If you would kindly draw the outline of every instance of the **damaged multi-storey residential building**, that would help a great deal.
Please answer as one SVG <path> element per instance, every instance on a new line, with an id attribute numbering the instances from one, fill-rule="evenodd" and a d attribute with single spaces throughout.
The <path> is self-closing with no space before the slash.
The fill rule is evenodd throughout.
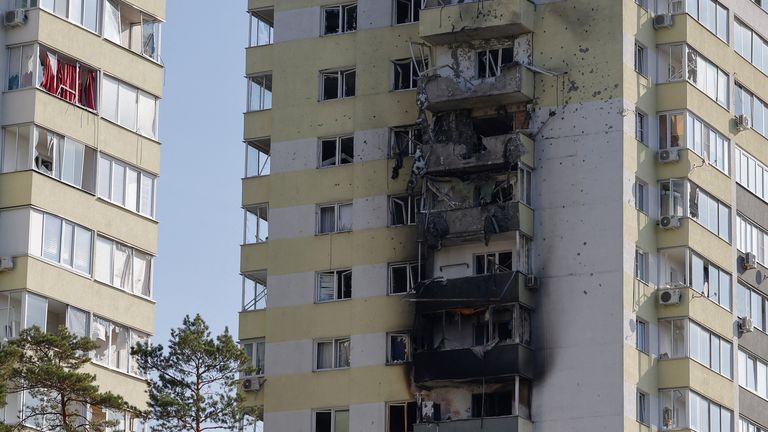
<path id="1" fill-rule="evenodd" d="M 768 4 L 763 0 L 385 0 L 280 2 L 275 0 L 249 0 L 250 42 L 246 52 L 248 104 L 244 125 L 246 172 L 243 180 L 244 238 L 241 253 L 242 299 L 239 336 L 257 371 L 242 380 L 247 401 L 264 409 L 254 429 L 309 432 L 636 431 L 758 432 L 768 430 L 768 317 L 768 283 L 765 279 L 768 232 L 768 112 Z"/>

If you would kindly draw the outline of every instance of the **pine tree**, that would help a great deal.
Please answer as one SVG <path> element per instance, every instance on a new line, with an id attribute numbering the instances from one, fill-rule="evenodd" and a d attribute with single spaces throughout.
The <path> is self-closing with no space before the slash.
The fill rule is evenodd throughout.
<path id="1" fill-rule="evenodd" d="M 247 355 L 234 341 L 227 330 L 213 339 L 207 325 L 199 314 L 192 318 L 185 316 L 182 327 L 172 330 L 167 353 L 161 345 L 151 346 L 147 343 L 139 343 L 132 350 L 140 369 L 151 377 L 149 384 L 149 416 L 154 422 L 151 430 L 166 432 L 201 432 L 209 430 L 236 430 L 242 421 L 259 416 L 255 407 L 246 407 L 243 395 L 237 391 L 239 384 L 238 373 L 252 371 Z"/>
<path id="2" fill-rule="evenodd" d="M 57 332 L 45 333 L 35 326 L 21 332 L 19 336 L 0 347 L 0 374 L 0 401 L 5 401 L 5 396 L 26 394 L 24 410 L 19 413 L 19 422 L 12 425 L 0 425 L 0 432 L 24 430 L 27 424 L 42 430 L 54 430 L 66 432 L 102 432 L 115 423 L 94 417 L 88 418 L 86 408 L 96 406 L 104 410 L 123 412 L 132 408 L 121 397 L 110 392 L 100 392 L 94 375 L 80 370 L 91 361 L 89 353 L 98 345 L 90 339 L 74 335 L 62 326 Z"/>

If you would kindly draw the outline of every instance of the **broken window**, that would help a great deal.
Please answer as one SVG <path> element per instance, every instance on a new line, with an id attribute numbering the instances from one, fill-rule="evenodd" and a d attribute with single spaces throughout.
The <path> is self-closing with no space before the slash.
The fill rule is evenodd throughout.
<path id="1" fill-rule="evenodd" d="M 355 96 L 356 69 L 345 69 L 339 70 L 321 72 L 321 100 L 330 100 Z"/>
<path id="2" fill-rule="evenodd" d="M 251 47 L 269 45 L 273 43 L 274 30 L 274 9 L 262 9 L 250 12 L 249 41 L 249 46 Z"/>
<path id="3" fill-rule="evenodd" d="M 417 216 L 421 207 L 421 196 L 401 195 L 403 196 L 394 196 L 390 197 L 389 214 L 389 226 L 415 225 L 417 221 Z"/>
<path id="4" fill-rule="evenodd" d="M 243 341 L 241 344 L 249 360 L 250 365 L 253 366 L 254 370 L 252 374 L 247 376 L 264 376 L 265 356 L 265 338 L 261 338 L 251 341 Z"/>
<path id="5" fill-rule="evenodd" d="M 315 342 L 316 360 L 316 370 L 334 369 L 350 367 L 350 338 L 339 338 L 318 340 Z"/>
<path id="6" fill-rule="evenodd" d="M 420 7 L 420 0 L 394 0 L 395 4 L 395 24 L 402 24 L 418 22 L 419 21 Z"/>
<path id="7" fill-rule="evenodd" d="M 659 185 L 660 191 L 660 216 L 675 216 L 682 217 L 687 215 L 686 210 L 687 207 L 685 202 L 687 181 L 680 179 L 662 180 Z"/>
<path id="8" fill-rule="evenodd" d="M 498 273 L 496 272 L 506 272 L 513 271 L 515 268 L 513 261 L 514 253 L 511 251 L 506 251 L 504 252 L 495 252 L 475 255 L 475 275 Z"/>
<path id="9" fill-rule="evenodd" d="M 255 140 L 246 142 L 246 168 L 245 177 L 252 177 L 269 175 L 271 166 L 271 158 L 270 154 L 271 146 L 270 138 Z"/>
<path id="10" fill-rule="evenodd" d="M 124 163 L 111 158 L 102 153 L 99 155 L 98 168 L 99 173 L 98 196 L 111 202 L 149 217 L 155 217 L 155 194 L 156 180 L 155 176 Z"/>
<path id="11" fill-rule="evenodd" d="M 8 75 L 7 90 L 12 90 L 30 87 L 35 84 L 34 76 L 35 70 L 35 45 L 29 44 L 30 45 L 18 46 L 9 48 L 8 54 L 9 56 Z"/>
<path id="12" fill-rule="evenodd" d="M 128 292 L 145 297 L 151 297 L 151 274 L 152 256 L 130 247 L 102 236 L 97 236 L 96 242 L 95 265 L 95 278 L 99 281 L 122 289 Z"/>
<path id="13" fill-rule="evenodd" d="M 350 299 L 352 292 L 352 270 L 348 269 L 344 270 L 338 270 L 318 273 L 317 278 L 317 302 L 325 302 L 339 300 Z"/>
<path id="14" fill-rule="evenodd" d="M 243 283 L 242 306 L 242 311 L 257 310 L 262 310 L 266 308 L 267 286 L 267 275 L 266 271 L 261 271 L 259 272 L 243 274 Z"/>
<path id="15" fill-rule="evenodd" d="M 490 393 L 472 394 L 472 417 L 476 418 L 483 417 L 488 417 L 507 416 L 513 414 L 514 394 L 511 390 L 507 392 Z"/>
<path id="16" fill-rule="evenodd" d="M 272 108 L 272 74 L 270 73 L 248 77 L 248 112 L 266 110 Z"/>
<path id="17" fill-rule="evenodd" d="M 101 113 L 103 117 L 124 127 L 152 139 L 157 139 L 158 119 L 158 98 L 135 87 L 104 74 L 102 84 Z"/>
<path id="18" fill-rule="evenodd" d="M 103 34 L 106 39 L 151 59 L 159 62 L 160 56 L 161 21 L 156 18 L 141 11 L 127 3 L 114 0 L 106 0 L 104 4 L 104 29 Z"/>
<path id="19" fill-rule="evenodd" d="M 39 67 L 37 73 L 37 85 L 45 91 L 69 102 L 75 103 L 84 108 L 95 111 L 97 107 L 98 75 L 97 70 L 59 54 L 47 48 L 39 46 Z"/>
<path id="20" fill-rule="evenodd" d="M 91 274 L 91 253 L 92 231 L 56 216 L 32 209 L 30 220 L 30 253 L 73 269 L 84 274 Z"/>
<path id="21" fill-rule="evenodd" d="M 692 203 L 690 203 L 690 216 L 713 233 L 730 242 L 730 207 L 724 204 L 696 185 L 690 182 Z"/>
<path id="22" fill-rule="evenodd" d="M 417 404 L 414 400 L 407 402 L 393 402 L 387 403 L 387 432 L 414 432 L 414 425 L 417 421 Z"/>
<path id="23" fill-rule="evenodd" d="M 730 310 L 731 308 L 731 275 L 695 253 L 691 252 L 690 260 L 691 266 L 690 272 L 691 276 L 691 288 L 704 295 L 713 301 Z"/>
<path id="24" fill-rule="evenodd" d="M 668 82 L 686 80 L 723 106 L 727 108 L 729 101 L 729 77 L 727 73 L 696 51 L 684 44 L 668 45 L 658 47 L 659 71 L 659 82 Z"/>
<path id="25" fill-rule="evenodd" d="M 357 30 L 357 3 L 344 5 L 328 6 L 323 8 L 323 34 L 328 35 L 351 32 Z"/>
<path id="26" fill-rule="evenodd" d="M 514 51 L 512 47 L 501 48 L 488 50 L 482 50 L 477 52 L 477 77 L 481 79 L 495 77 L 501 74 L 503 66 L 514 63 Z"/>
<path id="27" fill-rule="evenodd" d="M 33 126 L 26 125 L 24 126 L 15 126 L 5 127 L 2 145 L 2 153 L 0 156 L 1 167 L 0 172 L 10 172 L 26 170 L 31 168 L 31 141 Z"/>
<path id="28" fill-rule="evenodd" d="M 129 372 L 130 330 L 126 327 L 121 326 L 99 317 L 94 317 L 91 332 L 91 339 L 95 341 L 98 345 L 94 352 L 93 356 L 94 362 L 109 366 L 125 372 Z"/>
<path id="29" fill-rule="evenodd" d="M 258 205 L 258 206 L 245 207 L 245 219 L 244 244 L 249 244 L 266 242 L 268 240 L 269 230 L 268 205 Z"/>
<path id="30" fill-rule="evenodd" d="M 337 204 L 324 205 L 318 206 L 317 233 L 320 234 L 338 232 L 352 231 L 352 203 L 335 203 Z"/>
<path id="31" fill-rule="evenodd" d="M 320 140 L 320 156 L 319 167 L 325 167 L 349 164 L 354 162 L 354 136 L 343 136 L 341 137 L 326 138 Z"/>
<path id="32" fill-rule="evenodd" d="M 393 61 L 394 77 L 393 90 L 397 90 L 416 89 L 418 85 L 418 80 L 422 72 L 429 68 L 427 59 L 420 59 L 416 60 L 409 58 Z"/>
<path id="33" fill-rule="evenodd" d="M 387 334 L 387 364 L 394 364 L 407 362 L 411 360 L 411 351 L 410 334 L 407 332 L 395 332 Z"/>
<path id="34" fill-rule="evenodd" d="M 404 294 L 410 291 L 412 291 L 416 283 L 420 280 L 419 275 L 419 266 L 418 262 L 409 262 L 411 263 L 392 264 L 390 265 L 389 286 L 389 294 Z"/>
<path id="35" fill-rule="evenodd" d="M 413 155 L 418 145 L 422 144 L 422 139 L 421 128 L 415 125 L 411 126 L 392 128 L 391 138 L 390 153 L 392 156 L 396 156 L 400 154 L 407 156 Z"/>

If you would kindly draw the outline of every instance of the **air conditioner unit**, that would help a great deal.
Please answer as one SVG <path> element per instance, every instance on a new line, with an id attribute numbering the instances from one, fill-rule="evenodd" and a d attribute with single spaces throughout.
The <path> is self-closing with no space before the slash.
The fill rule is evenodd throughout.
<path id="1" fill-rule="evenodd" d="M 753 331 L 754 329 L 753 323 L 750 317 L 740 317 L 738 321 L 738 328 L 741 333 L 748 333 Z"/>
<path id="2" fill-rule="evenodd" d="M 659 14 L 653 17 L 653 24 L 654 28 L 659 29 L 664 28 L 668 28 L 672 26 L 674 22 L 672 14 Z"/>
<path id="3" fill-rule="evenodd" d="M 756 256 L 754 253 L 748 252 L 744 255 L 744 260 L 743 264 L 744 270 L 748 270 L 755 269 L 756 267 Z"/>
<path id="4" fill-rule="evenodd" d="M 662 216 L 659 221 L 659 226 L 663 229 L 676 229 L 680 227 L 680 218 L 677 216 Z"/>
<path id="5" fill-rule="evenodd" d="M 261 385 L 260 381 L 258 377 L 249 377 L 251 378 L 246 378 L 242 380 L 243 390 L 247 392 L 255 392 L 260 390 Z"/>
<path id="6" fill-rule="evenodd" d="M 14 9 L 5 12 L 3 24 L 7 27 L 16 27 L 24 25 L 26 22 L 26 13 L 24 9 Z"/>
<path id="7" fill-rule="evenodd" d="M 735 122 L 735 126 L 738 132 L 739 131 L 740 132 L 749 129 L 751 124 L 750 119 L 748 116 L 741 114 L 743 115 L 738 115 L 734 118 Z"/>
<path id="8" fill-rule="evenodd" d="M 679 153 L 677 148 L 671 148 L 667 149 L 660 149 L 657 155 L 657 158 L 660 163 L 668 163 L 675 162 L 679 160 Z"/>
<path id="9" fill-rule="evenodd" d="M 675 305 L 681 303 L 682 293 L 680 289 L 665 289 L 663 290 L 659 290 L 658 295 L 658 301 L 660 305 Z"/>
<path id="10" fill-rule="evenodd" d="M 536 277 L 532 275 L 528 275 L 526 278 L 526 287 L 530 289 L 534 289 L 538 288 L 538 280 Z"/>
<path id="11" fill-rule="evenodd" d="M 13 261 L 12 257 L 8 256 L 0 256 L 0 272 L 11 271 L 14 267 Z"/>

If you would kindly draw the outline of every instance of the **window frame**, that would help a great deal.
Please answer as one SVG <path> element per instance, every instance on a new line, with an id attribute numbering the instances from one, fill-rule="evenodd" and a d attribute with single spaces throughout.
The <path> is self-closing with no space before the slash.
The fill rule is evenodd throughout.
<path id="1" fill-rule="evenodd" d="M 504 250 L 491 252 L 475 253 L 472 255 L 473 263 L 473 275 L 486 275 L 500 273 L 511 273 L 520 270 L 516 269 L 517 265 L 516 260 L 519 259 L 519 251 L 514 249 Z M 498 271 L 499 268 L 503 268 L 499 263 L 500 259 L 499 258 L 500 254 L 506 254 L 506 252 L 510 254 L 512 268 L 505 271 Z M 482 274 L 477 267 L 477 259 L 483 256 L 484 268 Z M 494 270 L 488 273 L 487 265 L 491 257 L 494 264 Z"/>
<path id="2" fill-rule="evenodd" d="M 391 60 L 392 68 L 392 78 L 391 91 L 395 92 L 400 91 L 415 90 L 418 86 L 418 80 L 421 75 L 421 71 L 429 68 L 428 59 L 421 59 L 417 60 L 413 58 Z M 407 82 L 403 77 L 398 83 L 398 70 L 401 76 L 405 73 L 404 68 L 408 67 L 408 75 L 407 86 L 399 86 L 400 83 Z"/>
<path id="3" fill-rule="evenodd" d="M 313 372 L 319 372 L 333 370 L 347 369 L 351 368 L 351 356 L 352 352 L 351 347 L 351 337 L 336 337 L 315 339 L 313 344 L 314 346 L 314 361 Z M 332 349 L 332 367 L 319 368 L 319 344 L 323 343 L 331 343 Z M 338 363 L 340 351 L 340 347 L 345 342 L 349 344 L 349 359 L 348 357 L 349 364 L 340 367 Z"/>
<path id="4" fill-rule="evenodd" d="M 411 423 L 408 416 L 410 407 L 414 412 L 418 412 L 418 406 L 416 401 L 398 401 L 394 402 L 386 402 L 386 432 L 392 432 L 392 415 L 390 408 L 395 406 L 402 407 L 404 415 L 405 424 L 403 426 L 402 430 L 407 431 L 409 425 L 413 425 L 417 423 L 417 418 L 413 418 Z"/>
<path id="5" fill-rule="evenodd" d="M 422 199 L 421 195 L 390 195 L 388 201 L 388 227 L 414 226 L 418 224 L 418 215 L 421 213 Z M 402 214 L 404 223 L 398 224 L 395 217 L 395 207 L 396 201 L 402 206 L 403 214 Z"/>
<path id="6" fill-rule="evenodd" d="M 650 189 L 648 183 L 636 177 L 635 182 L 635 197 L 635 208 L 639 211 L 647 215 L 651 214 L 649 206 L 650 202 Z"/>
<path id="7" fill-rule="evenodd" d="M 400 365 L 409 363 L 412 361 L 413 345 L 410 331 L 405 330 L 403 331 L 387 332 L 387 341 L 386 364 L 389 365 Z M 405 360 L 395 360 L 393 357 L 393 338 L 404 338 L 406 343 Z"/>
<path id="8" fill-rule="evenodd" d="M 133 165 L 120 160 L 102 152 L 98 152 L 96 159 L 96 167 L 97 173 L 96 177 L 95 194 L 98 198 L 119 206 L 136 214 L 155 220 L 156 216 L 157 185 L 158 177 Z M 151 198 L 148 203 L 150 207 L 149 215 L 141 211 L 143 194 L 142 183 L 145 178 L 152 183 Z M 136 209 L 132 208 L 128 206 L 128 190 L 130 186 L 128 181 L 129 171 L 136 174 L 137 178 L 135 204 L 136 202 Z M 123 174 L 122 183 L 123 186 L 122 190 L 123 202 L 114 199 L 113 195 L 115 183 L 115 177 L 116 173 L 115 166 L 119 166 Z M 109 190 L 105 192 L 101 191 L 102 181 L 102 177 L 101 167 L 102 161 L 109 164 Z"/>
<path id="9" fill-rule="evenodd" d="M 240 346 L 249 358 L 249 363 L 254 369 L 252 374 L 241 373 L 241 377 L 265 377 L 266 355 L 266 340 L 263 336 L 259 338 L 249 339 L 240 341 Z M 247 346 L 250 346 L 251 355 L 248 355 L 248 350 Z M 261 357 L 258 356 L 260 345 L 261 347 Z"/>
<path id="10" fill-rule="evenodd" d="M 247 103 L 246 112 L 248 113 L 264 111 L 272 109 L 273 99 L 273 74 L 269 72 L 260 73 L 246 76 L 247 84 Z M 254 95 L 255 89 L 258 89 L 258 95 Z M 256 104 L 254 107 L 254 100 L 256 100 Z"/>
<path id="11" fill-rule="evenodd" d="M 648 143 L 649 126 L 648 116 L 645 112 L 636 108 L 635 113 L 635 139 L 639 142 L 647 147 Z"/>
<path id="12" fill-rule="evenodd" d="M 648 78 L 648 51 L 646 46 L 635 39 L 634 44 L 634 70 L 639 74 L 644 77 Z"/>
<path id="13" fill-rule="evenodd" d="M 315 303 L 318 304 L 349 300 L 353 299 L 353 291 L 354 287 L 353 282 L 353 268 L 345 268 L 343 269 L 339 269 L 324 271 L 320 271 L 316 273 L 316 286 Z M 321 297 L 321 293 L 323 288 L 322 283 L 323 276 L 330 276 L 333 275 L 333 297 L 324 301 Z M 345 297 L 345 292 L 347 291 L 345 283 L 345 276 L 349 273 L 349 282 L 350 286 L 348 287 L 349 297 Z"/>
<path id="14" fill-rule="evenodd" d="M 636 318 L 636 348 L 640 351 L 647 354 L 649 353 L 650 341 L 650 327 L 648 321 L 638 318 Z"/>
<path id="15" fill-rule="evenodd" d="M 132 295 L 152 300 L 154 293 L 154 262 L 155 256 L 149 252 L 139 249 L 110 237 L 106 236 L 102 233 L 99 233 L 94 236 L 93 261 L 93 279 L 98 282 L 117 289 Z M 115 253 L 117 245 L 125 249 L 130 257 L 126 262 L 130 264 L 130 289 L 116 285 L 114 277 Z M 148 262 L 149 269 L 146 271 L 148 295 L 145 295 L 139 292 L 135 292 L 135 279 L 133 275 L 135 255 L 137 252 L 148 257 Z M 110 244 L 109 267 L 107 270 L 109 274 L 109 281 L 103 280 L 97 276 L 97 265 L 99 261 L 97 258 L 99 248 L 98 244 L 100 239 Z"/>
<path id="16" fill-rule="evenodd" d="M 241 311 L 252 311 L 265 310 L 267 306 L 268 285 L 267 272 L 264 270 L 260 271 L 242 273 L 242 294 Z M 252 294 L 248 292 L 251 287 L 253 283 Z"/>
<path id="17" fill-rule="evenodd" d="M 404 295 L 411 291 L 420 280 L 413 280 L 413 270 L 415 267 L 417 278 L 419 275 L 419 261 L 409 261 L 405 262 L 390 263 L 388 266 L 388 284 L 387 295 Z M 393 276 L 393 270 L 396 268 L 401 268 L 405 267 L 407 275 L 407 280 L 406 282 L 407 286 L 405 291 L 401 292 L 395 292 L 393 288 L 394 277 Z"/>
<path id="18" fill-rule="evenodd" d="M 274 8 L 269 7 L 248 11 L 249 19 L 249 27 L 248 48 L 266 46 L 274 44 Z M 262 24 L 268 27 L 267 38 L 267 42 L 262 42 L 260 37 L 261 35 L 260 30 L 261 24 Z M 266 17 L 261 16 L 259 12 L 267 11 L 271 10 L 273 15 L 273 20 L 271 23 L 267 21 Z M 254 29 L 256 34 L 254 43 Z"/>
<path id="19" fill-rule="evenodd" d="M 649 394 L 637 388 L 636 396 L 637 401 L 636 406 L 637 406 L 636 419 L 641 424 L 648 426 L 650 425 L 650 398 Z"/>
<path id="20" fill-rule="evenodd" d="M 501 75 L 505 66 L 514 63 L 514 54 L 515 56 L 514 46 L 504 46 L 502 47 L 492 48 L 475 51 L 476 62 L 475 69 L 475 78 L 481 80 L 493 78 L 497 77 Z M 510 59 L 506 63 L 504 60 L 504 55 L 509 52 Z M 485 60 L 485 71 L 481 70 L 483 61 L 481 57 L 484 55 Z"/>
<path id="21" fill-rule="evenodd" d="M 356 67 L 353 67 L 320 71 L 319 102 L 352 98 L 356 96 Z M 337 81 L 336 97 L 331 97 L 325 94 L 325 78 L 335 78 Z M 348 93 L 347 89 L 347 82 L 349 77 L 352 77 L 353 85 Z"/>
<path id="22" fill-rule="evenodd" d="M 421 0 L 393 0 L 393 26 L 418 23 L 420 20 Z M 407 6 L 409 7 L 409 11 L 407 20 L 402 22 L 398 22 L 398 16 L 397 11 L 399 2 L 411 3 Z"/>
<path id="23" fill-rule="evenodd" d="M 353 201 L 342 202 L 323 204 L 318 204 L 316 208 L 316 235 L 325 235 L 339 233 L 352 232 L 354 228 L 353 223 L 354 219 L 353 206 Z M 334 224 L 333 229 L 326 231 L 322 231 L 322 209 L 332 207 L 334 210 Z M 341 208 L 349 205 L 350 213 L 349 229 L 340 229 L 341 225 Z"/>
<path id="24" fill-rule="evenodd" d="M 406 157 L 414 155 L 418 146 L 420 146 L 423 139 L 421 136 L 421 129 L 417 124 L 404 126 L 394 127 L 390 127 L 389 158 L 397 158 L 399 155 L 397 144 L 397 133 L 407 134 L 408 138 L 408 144 L 407 153 L 402 155 L 402 157 Z"/>
<path id="25" fill-rule="evenodd" d="M 251 178 L 267 176 L 271 173 L 271 141 L 268 137 L 262 139 L 248 140 L 244 141 L 245 147 L 245 167 L 244 178 Z M 251 161 L 251 148 L 255 153 L 256 161 Z M 253 167 L 252 163 L 256 164 L 255 170 L 250 169 Z M 255 174 L 251 175 L 252 170 Z"/>
<path id="26" fill-rule="evenodd" d="M 355 142 L 354 134 L 344 135 L 339 136 L 322 138 L 318 139 L 318 154 L 317 158 L 318 162 L 318 169 L 328 168 L 351 164 L 355 162 L 354 158 L 355 158 L 354 152 Z M 335 140 L 335 152 L 334 159 L 332 163 L 325 164 L 323 159 L 323 147 L 326 142 L 330 142 Z M 344 140 L 351 140 L 352 148 L 352 154 L 349 161 L 344 160 L 345 153 L 343 151 Z"/>
<path id="27" fill-rule="evenodd" d="M 244 214 L 243 239 L 243 245 L 254 244 L 259 244 L 268 242 L 269 232 L 269 203 L 264 203 L 260 204 L 243 206 Z M 256 218 L 252 227 L 255 235 L 255 240 L 249 239 L 249 215 Z M 261 234 L 266 234 L 265 237 Z"/>
<path id="28" fill-rule="evenodd" d="M 317 432 L 317 413 L 331 413 L 331 418 L 330 420 L 331 424 L 331 432 L 340 432 L 336 430 L 336 418 L 338 412 L 346 412 L 348 421 L 349 423 L 350 409 L 347 407 L 337 407 L 339 408 L 334 408 L 316 409 L 312 411 L 312 432 Z M 345 430 L 350 431 L 348 423 Z"/>
<path id="29" fill-rule="evenodd" d="M 329 36 L 338 35 L 356 32 L 358 29 L 358 6 L 357 2 L 352 2 L 348 3 L 343 3 L 323 6 L 321 9 L 321 32 L 320 36 Z M 332 9 L 337 9 L 339 16 L 338 30 L 335 32 L 327 32 L 327 26 L 326 22 L 327 18 L 326 12 Z M 349 24 L 348 21 L 349 18 L 347 14 L 351 9 L 355 9 L 354 23 L 352 24 L 355 28 L 348 29 Z"/>
<path id="30" fill-rule="evenodd" d="M 144 90 L 130 84 L 106 73 L 101 73 L 99 93 L 97 96 L 97 103 L 100 117 L 120 127 L 130 131 L 154 141 L 158 141 L 159 137 L 159 106 L 160 98 Z M 140 101 L 142 96 L 154 101 L 154 107 L 153 122 L 151 134 L 146 133 L 140 129 Z M 122 123 L 123 118 L 122 113 L 123 105 L 120 100 L 121 88 L 135 95 L 132 108 L 133 114 L 133 127 Z M 114 101 L 115 118 L 110 118 L 105 112 L 105 96 L 104 85 L 106 81 L 114 82 L 117 90 Z"/>
<path id="31" fill-rule="evenodd" d="M 649 253 L 639 248 L 635 248 L 635 262 L 634 275 L 635 279 L 645 284 L 649 284 Z"/>

